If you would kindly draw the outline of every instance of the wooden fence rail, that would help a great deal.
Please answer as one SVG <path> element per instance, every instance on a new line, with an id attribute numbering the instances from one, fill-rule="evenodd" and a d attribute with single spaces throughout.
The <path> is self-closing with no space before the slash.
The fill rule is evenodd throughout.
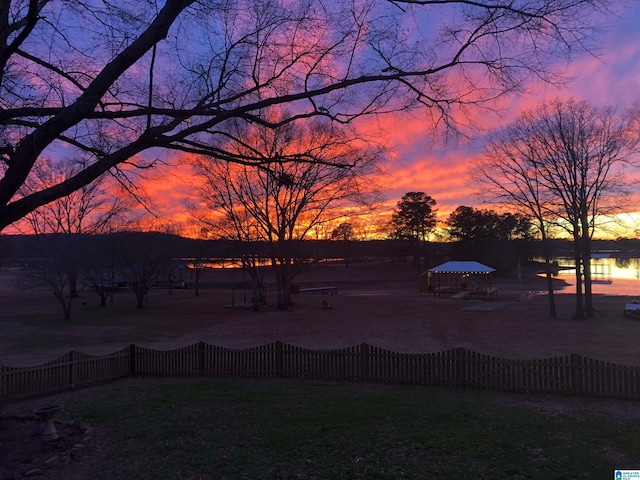
<path id="1" fill-rule="evenodd" d="M 364 344 L 336 350 L 310 350 L 279 342 L 248 349 L 229 349 L 200 342 L 196 344 L 173 350 L 156 350 L 134 345 L 104 356 L 95 356 L 73 351 L 42 365 L 30 367 L 16 367 L 0 366 L 0 401 L 7 401 L 59 392 L 130 376 L 191 376 L 253 378 L 281 378 L 459 387 L 518 392 L 548 393 L 640 399 L 640 367 L 618 365 L 574 354 L 538 360 L 512 360 L 495 357 L 460 348 L 440 352 L 421 354 L 399 353 Z"/>

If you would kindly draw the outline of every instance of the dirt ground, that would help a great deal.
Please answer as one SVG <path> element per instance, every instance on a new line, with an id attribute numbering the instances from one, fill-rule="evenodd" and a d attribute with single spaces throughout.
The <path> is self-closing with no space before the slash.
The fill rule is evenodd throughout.
<path id="1" fill-rule="evenodd" d="M 24 366 L 41 364 L 73 349 L 93 354 L 106 354 L 133 343 L 156 348 L 175 348 L 201 341 L 233 348 L 251 347 L 279 340 L 306 348 L 343 348 L 363 342 L 401 352 L 432 352 L 460 346 L 505 358 L 539 358 L 576 353 L 621 364 L 640 365 L 640 321 L 622 317 L 622 310 L 632 297 L 596 296 L 597 316 L 587 320 L 573 320 L 574 298 L 569 287 L 557 284 L 558 319 L 549 318 L 545 282 L 529 271 L 523 279 L 493 278 L 500 295 L 495 301 L 449 299 L 420 296 L 414 267 L 385 265 L 316 268 L 306 272 L 298 280 L 302 286 L 337 286 L 339 295 L 296 294 L 292 310 L 282 312 L 274 308 L 274 291 L 268 291 L 269 304 L 258 311 L 227 307 L 231 302 L 231 285 L 243 279 L 238 271 L 220 271 L 206 275 L 207 286 L 197 298 L 192 290 L 153 290 L 144 309 L 135 310 L 133 293 L 119 291 L 113 304 L 99 308 L 97 295 L 84 291 L 74 306 L 71 320 L 65 321 L 50 291 L 25 287 L 19 275 L 0 271 L 0 365 Z M 83 478 L 84 467 L 101 461 L 109 443 L 109 434 L 74 422 L 57 422 L 60 440 L 49 444 L 40 440 L 42 426 L 32 413 L 39 405 L 64 404 L 68 395 L 102 396 L 109 385 L 5 405 L 0 414 L 0 478 Z M 549 415 L 580 410 L 626 418 L 640 418 L 638 402 L 543 396 L 496 396 L 496 401 L 522 404 Z M 170 379 L 125 379 L 120 384 L 175 381 Z M 236 302 L 242 302 L 242 291 L 236 291 Z M 332 305 L 326 309 L 323 300 Z"/>
<path id="2" fill-rule="evenodd" d="M 460 347 L 507 358 L 541 358 L 574 353 L 622 364 L 640 365 L 640 321 L 624 318 L 621 312 L 631 297 L 595 296 L 597 315 L 589 320 L 573 320 L 574 300 L 570 287 L 561 288 L 556 296 L 558 319 L 548 317 L 548 296 L 544 293 L 545 283 L 531 270 L 522 279 L 494 277 L 493 282 L 500 292 L 496 301 L 437 298 L 419 295 L 415 268 L 408 265 L 374 264 L 370 265 L 330 266 L 308 269 L 297 280 L 301 286 L 337 286 L 339 295 L 298 294 L 294 296 L 294 306 L 287 312 L 273 308 L 275 293 L 268 291 L 268 304 L 258 312 L 241 308 L 226 308 L 231 302 L 231 285 L 242 279 L 242 273 L 233 270 L 219 271 L 206 275 L 207 286 L 197 298 L 192 290 L 152 290 L 145 309 L 135 310 L 133 293 L 117 292 L 115 303 L 99 308 L 97 294 L 85 291 L 74 305 L 70 321 L 63 321 L 61 308 L 49 292 L 21 287 L 19 277 L 3 272 L 0 283 L 0 365 L 22 366 L 41 364 L 73 349 L 93 354 L 106 354 L 133 343 L 149 347 L 168 349 L 192 344 L 200 341 L 232 348 L 245 348 L 280 341 L 307 348 L 341 348 L 365 343 L 400 352 L 425 353 Z M 242 303 L 242 291 L 236 291 L 236 303 Z M 324 301 L 331 303 L 331 309 L 325 308 Z"/>

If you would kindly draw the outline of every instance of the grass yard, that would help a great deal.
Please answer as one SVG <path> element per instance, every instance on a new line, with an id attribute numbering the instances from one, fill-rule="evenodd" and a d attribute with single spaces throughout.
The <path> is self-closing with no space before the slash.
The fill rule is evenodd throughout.
<path id="1" fill-rule="evenodd" d="M 176 479 L 594 479 L 611 478 L 614 469 L 640 469 L 640 403 L 604 399 L 514 395 L 477 391 L 455 391 L 431 388 L 273 380 L 175 379 L 129 379 L 117 383 L 3 406 L 0 417 L 0 479 L 29 476 L 51 480 Z M 50 292 L 20 289 L 0 275 L 0 365 L 37 365 L 76 348 L 94 354 L 107 354 L 134 342 L 151 348 L 170 349 L 202 341 L 231 348 L 245 348 L 279 341 L 313 349 L 349 347 L 363 342 L 400 352 L 426 353 L 460 347 L 507 358 L 542 358 L 573 353 L 627 365 L 640 365 L 640 323 L 622 316 L 622 308 L 632 297 L 597 296 L 598 315 L 585 321 L 571 320 L 573 295 L 558 295 L 559 318 L 549 320 L 545 296 L 528 294 L 540 290 L 539 278 L 532 276 L 528 285 L 501 282 L 498 302 L 454 300 L 419 296 L 412 271 L 365 266 L 346 269 L 319 269 L 309 272 L 308 284 L 339 285 L 340 293 L 329 298 L 334 308 L 326 310 L 319 295 L 297 295 L 292 310 L 282 312 L 270 305 L 259 312 L 224 308 L 230 301 L 230 289 L 204 290 L 199 298 L 191 290 L 153 291 L 143 310 L 135 310 L 130 292 L 119 292 L 114 303 L 101 308 L 87 291 L 75 305 L 70 322 L 62 319 L 60 309 Z M 51 445 L 40 440 L 41 424 L 32 416 L 35 408 L 54 404 L 62 407 L 56 418 L 62 438 Z"/>
<path id="2" fill-rule="evenodd" d="M 73 420 L 92 426 L 96 444 L 89 456 L 48 470 L 45 478 L 140 479 L 418 479 L 436 478 L 457 479 L 610 479 L 615 468 L 640 468 L 637 453 L 640 449 L 640 406 L 632 403 L 600 399 L 562 398 L 377 385 L 359 385 L 277 380 L 244 381 L 238 380 L 130 380 L 10 407 L 16 409 L 58 403 L 63 407 L 58 420 Z"/>

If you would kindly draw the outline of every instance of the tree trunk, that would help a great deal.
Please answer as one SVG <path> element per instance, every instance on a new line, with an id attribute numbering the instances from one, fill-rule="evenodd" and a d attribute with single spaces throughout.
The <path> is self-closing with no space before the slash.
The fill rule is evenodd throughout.
<path id="1" fill-rule="evenodd" d="M 204 267 L 202 263 L 198 262 L 193 264 L 193 276 L 195 295 L 196 297 L 199 296 L 199 284 L 200 276 Z"/>
<path id="2" fill-rule="evenodd" d="M 259 284 L 259 280 L 256 273 L 251 277 L 252 283 L 252 299 L 253 309 L 258 312 L 261 302 Z"/>
<path id="3" fill-rule="evenodd" d="M 63 308 L 64 319 L 69 320 L 70 318 L 71 306 L 73 298 L 70 294 L 68 296 L 64 294 L 65 289 L 63 285 L 61 288 L 54 288 L 53 294 L 60 302 Z"/>
<path id="4" fill-rule="evenodd" d="M 70 300 L 67 302 L 62 301 L 64 313 L 64 318 L 65 320 L 69 320 L 71 317 L 71 300 Z"/>
<path id="5" fill-rule="evenodd" d="M 349 240 L 345 240 L 343 241 L 344 245 L 344 257 L 345 267 L 348 268 L 349 266 L 349 261 L 350 247 Z"/>
<path id="6" fill-rule="evenodd" d="M 551 268 L 551 251 L 548 238 L 547 239 L 544 230 L 542 233 L 542 238 L 544 246 L 545 256 L 545 270 L 548 294 L 549 310 L 549 318 L 557 318 L 557 314 L 556 309 L 554 292 Z"/>
<path id="7" fill-rule="evenodd" d="M 54 293 L 54 294 L 61 304 L 63 308 L 64 319 L 68 321 L 71 317 L 71 306 L 73 298 L 72 296 L 65 297 L 64 293 Z"/>
<path id="8" fill-rule="evenodd" d="M 583 264 L 584 280 L 585 308 L 586 317 L 593 317 L 594 313 L 592 289 L 591 255 L 591 241 L 589 233 L 588 219 L 582 219 L 582 234 L 581 251 Z"/>
<path id="9" fill-rule="evenodd" d="M 580 244 L 580 239 L 578 233 L 574 231 L 574 250 L 575 270 L 576 292 L 576 299 L 575 312 L 573 318 L 579 320 L 583 319 L 585 318 L 583 306 L 582 285 L 582 260 Z"/>
<path id="10" fill-rule="evenodd" d="M 283 292 L 282 299 L 282 304 L 284 309 L 289 309 L 293 304 L 292 300 L 291 291 L 291 279 L 289 273 L 283 277 L 283 281 L 282 292 Z"/>
<path id="11" fill-rule="evenodd" d="M 144 298 L 146 294 L 146 292 L 142 289 L 140 289 L 135 291 L 136 299 L 136 309 L 140 309 L 144 308 Z"/>
<path id="12" fill-rule="evenodd" d="M 431 263 L 430 257 L 431 257 L 430 253 L 431 249 L 431 245 L 429 241 L 430 240 L 424 240 L 424 266 L 423 271 L 425 271 L 430 267 Z"/>
<path id="13" fill-rule="evenodd" d="M 77 277 L 74 275 L 69 275 L 69 283 L 70 295 L 72 298 L 76 298 L 80 295 L 78 295 L 77 282 Z"/>
<path id="14" fill-rule="evenodd" d="M 420 243 L 419 239 L 416 235 L 415 240 L 413 259 L 413 262 L 416 267 L 416 273 L 418 276 L 421 272 L 421 265 L 420 256 L 421 258 Z"/>
<path id="15" fill-rule="evenodd" d="M 282 263 L 275 265 L 277 289 L 277 308 L 280 309 L 286 310 L 290 308 L 292 304 L 291 295 L 291 273 L 289 264 L 290 260 L 288 258 L 282 260 Z"/>

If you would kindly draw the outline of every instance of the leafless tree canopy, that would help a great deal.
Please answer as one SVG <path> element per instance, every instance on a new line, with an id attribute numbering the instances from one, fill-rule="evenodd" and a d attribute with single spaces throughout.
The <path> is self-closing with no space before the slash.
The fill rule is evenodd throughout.
<path id="1" fill-rule="evenodd" d="M 495 201 L 515 207 L 521 212 L 535 219 L 544 241 L 548 224 L 554 224 L 566 230 L 573 239 L 575 252 L 577 301 L 576 317 L 582 317 L 581 290 L 584 275 L 587 315 L 592 314 L 590 261 L 591 257 L 590 241 L 599 225 L 598 220 L 625 211 L 630 185 L 627 169 L 637 149 L 638 139 L 635 128 L 635 115 L 632 109 L 627 115 L 610 108 L 598 108 L 584 101 L 573 100 L 565 101 L 557 100 L 544 103 L 532 111 L 526 112 L 511 125 L 495 133 L 488 143 L 484 157 L 476 169 L 477 179 L 485 188 L 485 193 Z"/>
<path id="2" fill-rule="evenodd" d="M 126 170 L 127 166 L 150 166 L 166 149 L 225 156 L 218 148 L 231 120 L 269 124 L 261 113 L 284 105 L 291 114 L 279 123 L 302 117 L 325 116 L 342 123 L 364 114 L 376 114 L 419 106 L 443 126 L 456 127 L 459 111 L 471 106 L 484 105 L 503 94 L 522 89 L 532 77 L 553 80 L 552 61 L 589 48 L 594 11 L 602 12 L 613 4 L 600 0 L 519 0 L 502 3 L 478 1 L 346 0 L 333 1 L 239 0 L 169 0 L 159 4 L 152 0 L 92 1 L 63 0 L 9 0 L 0 3 L 0 230 L 47 203 L 69 194 L 109 171 Z M 41 160 L 57 158 L 81 158 L 86 167 L 59 183 L 23 195 L 21 189 Z M 244 160 L 230 154 L 226 160 Z"/>
<path id="3" fill-rule="evenodd" d="M 276 242 L 303 239 L 329 209 L 365 203 L 376 195 L 368 176 L 376 171 L 381 152 L 357 137 L 349 129 L 333 127 L 330 123 L 314 121 L 303 124 L 289 123 L 274 129 L 263 125 L 254 125 L 250 128 L 239 127 L 221 148 L 226 152 L 223 158 L 195 156 L 195 167 L 204 184 L 200 195 L 207 207 L 227 221 L 217 221 L 215 226 L 224 237 L 241 240 Z M 228 154 L 244 159 L 242 163 L 225 161 Z"/>
<path id="4" fill-rule="evenodd" d="M 526 112 L 512 124 L 494 134 L 488 144 L 483 158 L 477 168 L 477 180 L 485 187 L 485 193 L 494 200 L 513 206 L 519 206 L 521 211 L 539 220 L 553 221 L 572 232 L 575 227 L 580 231 L 583 218 L 587 234 L 592 237 L 598 218 L 623 212 L 630 185 L 628 173 L 638 141 L 633 129 L 633 115 L 627 115 L 609 107 L 595 107 L 586 102 L 572 99 L 568 101 L 556 100 L 542 104 L 536 109 Z"/>
<path id="5" fill-rule="evenodd" d="M 260 125 L 237 131 L 224 147 L 227 152 L 232 152 L 240 157 L 254 159 L 249 165 L 212 157 L 196 157 L 195 168 L 204 182 L 200 195 L 208 209 L 217 214 L 212 221 L 219 235 L 237 240 L 279 242 L 303 239 L 329 209 L 365 203 L 376 194 L 367 176 L 375 172 L 380 153 L 378 149 L 371 147 L 342 129 L 337 129 L 326 122 L 301 125 L 290 123 L 274 129 Z"/>
<path id="6" fill-rule="evenodd" d="M 127 223 L 127 215 L 132 204 L 132 200 L 127 197 L 126 192 L 118 192 L 119 186 L 112 184 L 107 176 L 103 175 L 89 184 L 83 186 L 70 194 L 42 206 L 25 216 L 29 229 L 26 233 L 43 234 L 59 233 L 72 234 L 98 234 L 105 233 L 124 227 Z M 28 180 L 24 185 L 22 191 L 24 195 L 54 186 L 75 175 L 84 166 L 69 162 L 54 162 L 47 159 L 37 164 Z"/>
<path id="7" fill-rule="evenodd" d="M 290 300 L 290 282 L 295 274 L 294 267 L 299 259 L 299 242 L 320 223 L 324 214 L 330 209 L 365 201 L 373 193 L 368 174 L 375 172 L 379 151 L 364 143 L 345 128 L 339 128 L 327 122 L 311 121 L 303 124 L 287 123 L 273 129 L 263 125 L 254 125 L 250 128 L 237 130 L 224 147 L 226 152 L 233 152 L 244 158 L 253 158 L 249 165 L 230 162 L 220 158 L 197 156 L 196 170 L 205 182 L 201 190 L 202 200 L 215 216 L 207 222 L 222 237 L 248 242 L 262 242 L 267 245 L 271 263 L 276 275 L 279 290 L 284 297 L 279 296 L 279 305 L 287 307 Z"/>

